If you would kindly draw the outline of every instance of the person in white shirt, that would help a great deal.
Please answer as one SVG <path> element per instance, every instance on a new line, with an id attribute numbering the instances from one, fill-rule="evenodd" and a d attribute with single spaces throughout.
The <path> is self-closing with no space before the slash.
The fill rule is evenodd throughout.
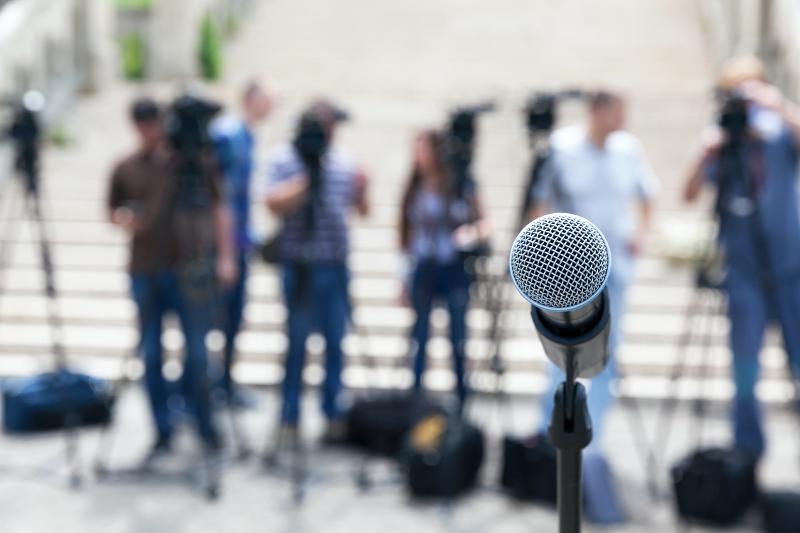
<path id="1" fill-rule="evenodd" d="M 569 212 L 583 217 L 594 223 L 605 235 L 610 245 L 612 260 L 608 289 L 611 306 L 611 332 L 609 346 L 610 357 L 607 368 L 589 384 L 589 409 L 595 433 L 594 446 L 599 440 L 603 420 L 612 403 L 610 385 L 616 374 L 616 352 L 621 336 L 621 319 L 624 313 L 626 290 L 633 277 L 635 259 L 641 250 L 652 217 L 653 201 L 657 186 L 657 181 L 649 166 L 640 143 L 631 133 L 625 131 L 625 101 L 619 94 L 599 89 L 588 96 L 588 119 L 585 125 L 570 126 L 556 131 L 551 136 L 552 156 L 547 167 L 531 190 L 531 219 L 552 212 Z M 543 400 L 543 421 L 549 421 L 556 387 L 563 379 L 563 372 L 554 367 L 549 390 Z"/>

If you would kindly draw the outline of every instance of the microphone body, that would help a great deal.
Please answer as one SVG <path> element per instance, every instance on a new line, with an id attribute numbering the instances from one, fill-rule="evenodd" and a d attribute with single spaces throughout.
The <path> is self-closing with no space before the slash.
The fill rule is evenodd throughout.
<path id="1" fill-rule="evenodd" d="M 531 304 L 531 316 L 546 354 L 551 361 L 573 377 L 590 378 L 600 373 L 607 363 L 610 326 L 609 300 L 606 285 L 610 272 L 610 250 L 605 237 L 591 222 L 576 215 L 557 213 L 538 218 L 531 222 L 519 233 L 512 246 L 509 262 L 512 281 L 520 294 Z"/>
<path id="2" fill-rule="evenodd" d="M 600 373 L 609 361 L 608 343 L 610 332 L 610 315 L 606 288 L 597 298 L 582 308 L 564 312 L 545 311 L 531 305 L 531 316 L 544 350 L 550 360 L 559 367 L 567 372 L 571 363 L 573 375 L 579 377 L 590 378 Z"/>

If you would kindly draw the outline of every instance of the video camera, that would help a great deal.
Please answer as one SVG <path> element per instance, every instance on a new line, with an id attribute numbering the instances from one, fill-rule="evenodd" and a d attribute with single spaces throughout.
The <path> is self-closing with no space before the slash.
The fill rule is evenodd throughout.
<path id="1" fill-rule="evenodd" d="M 566 89 L 561 91 L 549 92 L 538 92 L 531 96 L 526 104 L 524 111 L 526 118 L 526 124 L 528 131 L 531 136 L 551 132 L 556 122 L 559 102 L 570 99 L 580 99 L 586 95 L 583 91 L 576 89 Z"/>
<path id="2" fill-rule="evenodd" d="M 209 100 L 190 94 L 183 94 L 174 100 L 169 108 L 165 127 L 168 140 L 178 155 L 180 172 L 177 202 L 179 207 L 194 208 L 208 207 L 211 201 L 208 171 L 204 162 L 205 154 L 212 146 L 209 130 L 210 121 L 221 111 L 222 106 Z"/>
<path id="3" fill-rule="evenodd" d="M 169 109 L 166 125 L 166 130 L 169 141 L 176 150 L 183 152 L 187 150 L 197 150 L 209 146 L 211 142 L 209 134 L 209 125 L 211 121 L 223 108 L 220 104 L 189 94 L 184 94 L 175 99 Z"/>
<path id="4" fill-rule="evenodd" d="M 737 142 L 743 139 L 747 131 L 749 121 L 748 116 L 749 100 L 742 91 L 734 89 L 717 91 L 716 97 L 718 102 L 718 125 L 726 132 L 729 142 Z"/>
<path id="5" fill-rule="evenodd" d="M 335 124 L 349 120 L 351 116 L 345 111 L 326 100 L 321 100 L 313 104 L 300 117 L 292 144 L 309 171 L 318 170 L 321 166 L 322 158 L 330 143 L 330 127 Z"/>
<path id="6" fill-rule="evenodd" d="M 452 112 L 449 118 L 446 129 L 446 145 L 447 159 L 452 168 L 455 180 L 455 186 L 456 194 L 460 196 L 464 189 L 465 184 L 471 179 L 470 168 L 473 156 L 476 131 L 476 120 L 479 115 L 495 110 L 495 104 L 491 102 L 485 102 L 477 105 L 459 108 Z"/>
<path id="7" fill-rule="evenodd" d="M 40 113 L 45 109 L 45 98 L 39 91 L 27 91 L 19 101 L 12 104 L 12 112 L 11 121 L 7 134 L 13 143 L 15 152 L 15 168 L 21 173 L 25 180 L 26 190 L 29 195 L 38 195 L 39 185 L 39 147 L 43 131 L 40 122 Z"/>

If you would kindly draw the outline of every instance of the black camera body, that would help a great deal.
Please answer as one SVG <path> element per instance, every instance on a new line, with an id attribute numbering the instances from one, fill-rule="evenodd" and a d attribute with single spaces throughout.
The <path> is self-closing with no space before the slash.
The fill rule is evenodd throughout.
<path id="1" fill-rule="evenodd" d="M 527 129 L 530 135 L 546 134 L 551 132 L 557 120 L 558 105 L 561 101 L 569 99 L 579 99 L 584 97 L 584 92 L 577 89 L 566 89 L 549 93 L 545 91 L 534 93 L 529 99 L 524 108 Z"/>
<path id="2" fill-rule="evenodd" d="M 169 109 L 165 126 L 168 140 L 178 156 L 179 180 L 176 202 L 178 207 L 189 208 L 207 208 L 211 203 L 210 178 L 206 161 L 211 155 L 212 143 L 209 131 L 210 121 L 221 111 L 222 106 L 214 102 L 189 94 L 184 94 L 175 99 Z"/>
<path id="3" fill-rule="evenodd" d="M 209 127 L 210 121 L 221 111 L 222 106 L 214 102 L 189 94 L 184 94 L 175 99 L 170 107 L 166 125 L 168 140 L 177 151 L 198 150 L 210 145 Z"/>
<path id="4" fill-rule="evenodd" d="M 743 139 L 748 129 L 749 123 L 748 114 L 749 104 L 749 100 L 741 91 L 735 90 L 723 91 L 718 93 L 717 97 L 719 101 L 718 120 L 718 124 L 727 135 L 729 142 L 737 142 Z"/>
<path id="5" fill-rule="evenodd" d="M 495 104 L 491 102 L 485 102 L 477 105 L 458 108 L 451 113 L 446 128 L 446 150 L 447 160 L 451 168 L 455 182 L 455 192 L 457 196 L 462 196 L 466 186 L 472 178 L 471 173 L 471 165 L 473 158 L 477 118 L 482 114 L 495 110 Z"/>

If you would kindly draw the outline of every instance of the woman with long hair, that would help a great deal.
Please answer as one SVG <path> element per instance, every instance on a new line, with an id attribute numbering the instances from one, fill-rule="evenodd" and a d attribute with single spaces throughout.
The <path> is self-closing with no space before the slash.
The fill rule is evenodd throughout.
<path id="1" fill-rule="evenodd" d="M 433 305 L 439 301 L 446 303 L 450 318 L 450 336 L 458 399 L 462 405 L 468 392 L 464 377 L 465 363 L 466 313 L 468 309 L 470 280 L 464 266 L 462 251 L 487 237 L 482 207 L 473 186 L 459 188 L 463 192 L 457 192 L 454 178 L 447 163 L 444 136 L 439 132 L 427 130 L 420 133 L 415 140 L 413 163 L 401 204 L 400 230 L 400 244 L 409 261 L 409 275 L 403 290 L 416 315 L 412 333 L 414 364 L 415 390 L 421 390 L 426 361 L 426 347 L 429 335 L 429 319 Z"/>

